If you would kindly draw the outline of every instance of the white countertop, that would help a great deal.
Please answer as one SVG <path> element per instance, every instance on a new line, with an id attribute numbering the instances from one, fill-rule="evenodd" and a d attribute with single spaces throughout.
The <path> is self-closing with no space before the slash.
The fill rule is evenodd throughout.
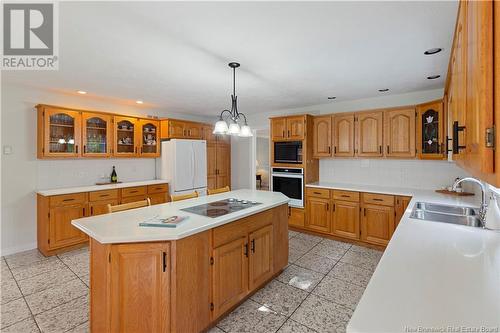
<path id="1" fill-rule="evenodd" d="M 250 190 L 237 190 L 220 194 L 173 202 L 109 214 L 106 214 L 78 219 L 71 221 L 73 225 L 91 237 L 102 243 L 122 243 L 173 240 L 180 239 L 245 217 L 289 202 L 289 198 L 282 194 L 277 192 Z M 180 209 L 220 200 L 228 198 L 235 198 L 259 202 L 263 204 L 215 218 L 206 217 L 182 211 Z M 156 215 L 163 217 L 174 216 L 188 216 L 187 220 L 175 228 L 145 227 L 139 227 L 138 224 Z"/>
<path id="2" fill-rule="evenodd" d="M 437 332 L 458 332 L 450 330 L 446 331 L 447 327 L 494 327 L 500 329 L 500 232 L 465 226 L 413 219 L 409 217 L 414 204 L 419 201 L 466 206 L 478 206 L 476 197 L 460 197 L 438 194 L 431 190 L 420 190 L 368 185 L 333 183 L 313 183 L 305 186 L 368 192 L 404 195 L 413 197 L 378 265 L 347 327 L 347 332 L 418 332 L 418 330 L 433 329 Z"/>
<path id="3" fill-rule="evenodd" d="M 45 196 L 61 195 L 66 194 L 85 192 L 90 192 L 104 190 L 124 188 L 129 187 L 162 184 L 168 183 L 168 180 L 144 180 L 146 181 L 126 182 L 113 184 L 99 185 L 94 185 L 74 187 L 53 189 L 42 190 L 38 190 L 37 193 L 38 194 Z"/>

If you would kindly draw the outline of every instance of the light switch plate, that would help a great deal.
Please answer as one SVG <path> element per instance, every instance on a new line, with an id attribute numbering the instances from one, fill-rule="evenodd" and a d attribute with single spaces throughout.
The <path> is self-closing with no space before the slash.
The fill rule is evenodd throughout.
<path id="1" fill-rule="evenodd" d="M 8 145 L 4 145 L 3 148 L 3 153 L 4 155 L 8 155 L 12 154 L 13 150 L 12 151 L 12 146 Z"/>

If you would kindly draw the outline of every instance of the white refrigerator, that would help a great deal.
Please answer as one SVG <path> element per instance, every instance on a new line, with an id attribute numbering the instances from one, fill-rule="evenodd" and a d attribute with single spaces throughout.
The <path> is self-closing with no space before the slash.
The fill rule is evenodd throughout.
<path id="1" fill-rule="evenodd" d="M 206 140 L 173 139 L 161 143 L 161 157 L 157 159 L 156 176 L 157 179 L 163 179 L 168 181 L 169 185 L 170 194 L 187 194 L 196 191 L 201 195 L 206 195 L 207 185 L 207 165 Z"/>

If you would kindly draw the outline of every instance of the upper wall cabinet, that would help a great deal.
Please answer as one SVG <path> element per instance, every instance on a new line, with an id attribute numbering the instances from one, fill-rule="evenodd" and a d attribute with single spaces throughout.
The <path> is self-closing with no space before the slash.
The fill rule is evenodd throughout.
<path id="1" fill-rule="evenodd" d="M 379 157 L 383 156 L 382 146 L 383 144 L 383 111 L 378 111 L 374 112 L 361 112 L 356 114 L 356 155 L 362 157 Z"/>
<path id="2" fill-rule="evenodd" d="M 313 118 L 313 157 L 328 157 L 332 155 L 332 150 L 331 148 L 332 144 L 332 140 L 331 136 L 332 132 L 332 116 L 319 116 Z"/>
<path id="3" fill-rule="evenodd" d="M 38 106 L 38 123 L 37 127 L 38 133 L 38 157 L 79 157 L 81 152 L 81 112 L 51 107 Z"/>
<path id="4" fill-rule="evenodd" d="M 82 112 L 82 129 L 83 149 L 82 156 L 89 157 L 107 157 L 111 155 L 112 151 L 112 135 L 113 131 L 112 122 L 112 116 L 98 113 Z"/>
<path id="5" fill-rule="evenodd" d="M 415 157 L 416 152 L 415 143 L 415 108 L 407 108 L 405 109 L 396 109 L 386 110 L 384 113 L 384 135 L 385 156 L 390 157 L 411 158 Z"/>
<path id="6" fill-rule="evenodd" d="M 159 125 L 159 121 L 146 119 L 142 119 L 139 121 L 140 127 L 140 133 L 139 144 L 140 148 L 139 152 L 141 156 L 150 157 L 158 157 L 160 154 L 160 150 L 159 133 L 160 129 Z"/>
<path id="7" fill-rule="evenodd" d="M 133 157 L 138 153 L 137 138 L 139 136 L 138 123 L 138 119 L 130 117 L 115 116 L 114 119 L 115 130 L 114 139 L 114 152 L 115 156 L 128 157 Z"/>
<path id="8" fill-rule="evenodd" d="M 302 141 L 305 137 L 305 127 L 306 121 L 305 116 L 301 115 L 302 116 L 294 116 L 274 118 L 271 119 L 271 137 L 273 141 L 284 141 L 288 140 L 295 141 Z"/>
<path id="9" fill-rule="evenodd" d="M 354 114 L 345 114 L 341 115 L 334 115 L 333 120 L 334 125 L 333 128 L 334 144 L 333 155 L 337 157 L 353 157 L 355 153 L 354 144 L 355 118 Z"/>
<path id="10" fill-rule="evenodd" d="M 443 104 L 441 100 L 416 106 L 417 108 L 417 147 L 418 157 L 421 159 L 446 159 L 447 155 L 444 131 L 445 118 L 444 120 Z"/>
<path id="11" fill-rule="evenodd" d="M 161 139 L 202 139 L 203 135 L 203 124 L 194 122 L 181 120 L 171 119 L 161 120 Z"/>

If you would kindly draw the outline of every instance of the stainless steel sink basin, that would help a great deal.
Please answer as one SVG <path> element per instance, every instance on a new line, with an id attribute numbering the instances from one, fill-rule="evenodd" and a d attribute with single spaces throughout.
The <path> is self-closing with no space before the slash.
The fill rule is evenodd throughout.
<path id="1" fill-rule="evenodd" d="M 478 215 L 478 208 L 443 205 L 421 202 L 417 202 L 414 207 L 410 216 L 412 218 L 417 219 L 462 225 L 477 227 L 482 227 L 481 221 Z"/>

